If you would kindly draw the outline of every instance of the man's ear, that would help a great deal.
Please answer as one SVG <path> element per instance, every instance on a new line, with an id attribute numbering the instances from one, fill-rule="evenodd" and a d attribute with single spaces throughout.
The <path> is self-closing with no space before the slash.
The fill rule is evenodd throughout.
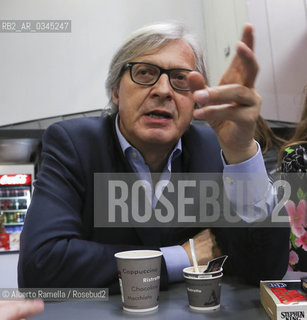
<path id="1" fill-rule="evenodd" d="M 113 103 L 117 105 L 119 104 L 119 100 L 118 89 L 114 89 L 113 87 L 112 92 L 112 99 Z"/>

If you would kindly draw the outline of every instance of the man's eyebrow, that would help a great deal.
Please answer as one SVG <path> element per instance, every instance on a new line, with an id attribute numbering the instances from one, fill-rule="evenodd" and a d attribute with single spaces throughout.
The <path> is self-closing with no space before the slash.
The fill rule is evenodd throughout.
<path id="1" fill-rule="evenodd" d="M 181 65 L 170 65 L 166 67 L 168 68 L 165 68 L 160 64 L 156 62 L 151 61 L 153 60 L 141 59 L 143 60 L 138 60 L 133 62 L 142 62 L 146 63 L 153 64 L 162 68 L 167 69 L 185 69 L 194 70 L 195 68 L 193 67 Z"/>

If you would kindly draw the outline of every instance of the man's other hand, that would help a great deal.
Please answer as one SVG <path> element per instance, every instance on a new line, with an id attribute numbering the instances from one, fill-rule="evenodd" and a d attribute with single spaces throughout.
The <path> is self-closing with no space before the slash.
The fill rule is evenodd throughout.
<path id="1" fill-rule="evenodd" d="M 196 255 L 198 264 L 201 265 L 205 265 L 211 260 L 221 255 L 221 252 L 216 243 L 214 234 L 212 233 L 210 229 L 205 229 L 193 237 L 195 250 Z M 192 257 L 190 248 L 189 241 L 186 241 L 182 246 L 185 250 L 189 257 L 189 259 L 192 266 L 193 264 Z"/>

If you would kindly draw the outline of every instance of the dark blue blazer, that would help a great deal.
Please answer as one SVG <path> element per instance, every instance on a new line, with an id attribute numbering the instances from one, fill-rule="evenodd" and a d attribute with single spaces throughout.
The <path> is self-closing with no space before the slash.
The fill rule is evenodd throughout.
<path id="1" fill-rule="evenodd" d="M 160 247 L 181 244 L 200 230 L 195 228 L 120 228 L 93 228 L 93 180 L 95 172 L 132 172 L 121 150 L 115 130 L 114 116 L 102 116 L 104 117 L 75 119 L 54 124 L 47 129 L 43 137 L 42 162 L 30 207 L 27 213 L 21 240 L 20 256 L 18 268 L 18 281 L 20 287 L 109 287 L 111 292 L 118 292 L 117 268 L 114 254 L 120 251 L 134 249 L 159 249 Z M 229 255 L 228 267 L 233 274 L 240 276 L 250 283 L 256 283 L 261 279 L 279 279 L 284 275 L 288 262 L 288 247 L 289 233 L 287 229 L 255 228 L 243 228 L 235 229 L 222 228 L 214 230 L 219 244 L 223 251 Z M 175 171 L 192 172 L 222 172 L 223 168 L 220 156 L 220 148 L 214 131 L 205 125 L 191 125 L 182 138 L 183 146 L 182 156 L 176 159 L 172 165 Z M 167 272 L 163 260 L 161 283 L 162 289 L 167 287 Z"/>

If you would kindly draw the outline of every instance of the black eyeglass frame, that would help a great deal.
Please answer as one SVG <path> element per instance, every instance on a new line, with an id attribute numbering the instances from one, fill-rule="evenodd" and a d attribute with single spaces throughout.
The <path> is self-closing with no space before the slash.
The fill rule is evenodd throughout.
<path id="1" fill-rule="evenodd" d="M 140 85 L 147 86 L 152 86 L 156 84 L 159 80 L 162 74 L 167 74 L 169 81 L 170 84 L 173 89 L 179 91 L 191 91 L 191 89 L 181 89 L 173 86 L 170 75 L 172 71 L 186 71 L 190 72 L 194 71 L 194 70 L 183 68 L 177 68 L 165 69 L 157 65 L 151 63 L 143 62 L 129 62 L 125 64 L 123 68 L 123 71 L 127 70 L 129 68 L 130 77 L 133 82 Z M 158 68 L 160 72 L 157 78 L 153 83 L 147 84 L 141 83 L 134 80 L 132 73 L 132 67 L 137 64 L 141 64 L 148 65 Z"/>

